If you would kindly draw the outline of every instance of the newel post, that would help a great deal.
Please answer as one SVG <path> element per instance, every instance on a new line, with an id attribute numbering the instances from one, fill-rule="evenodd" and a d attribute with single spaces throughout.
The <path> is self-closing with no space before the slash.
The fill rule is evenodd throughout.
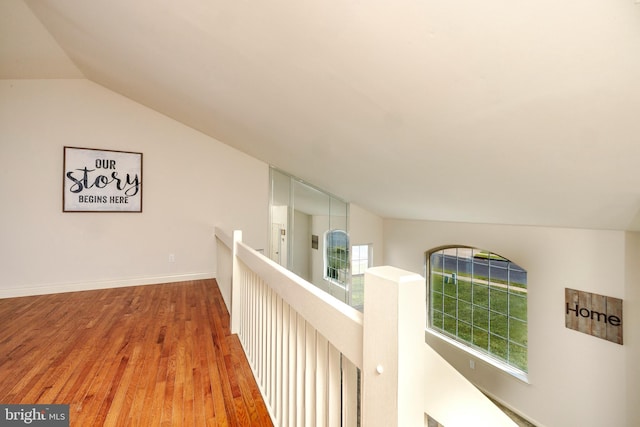
<path id="1" fill-rule="evenodd" d="M 376 267 L 365 271 L 365 298 L 363 343 L 362 396 L 362 418 L 364 427 L 401 427 L 424 426 L 424 400 L 425 380 L 424 357 L 424 333 L 426 313 L 426 289 L 424 280 L 420 275 L 391 267 Z"/>
<path id="2" fill-rule="evenodd" d="M 232 236 L 232 246 L 231 250 L 232 256 L 231 287 L 231 297 L 230 324 L 231 333 L 235 334 L 239 333 L 240 325 L 240 303 L 241 299 L 240 290 L 240 274 L 239 261 L 237 256 L 238 248 L 238 243 L 242 242 L 242 230 L 234 230 Z"/>

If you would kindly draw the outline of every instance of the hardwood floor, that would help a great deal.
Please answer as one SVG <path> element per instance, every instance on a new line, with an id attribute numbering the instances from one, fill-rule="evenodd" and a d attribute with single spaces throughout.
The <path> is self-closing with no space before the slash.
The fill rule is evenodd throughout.
<path id="1" fill-rule="evenodd" d="M 0 404 L 70 404 L 70 426 L 272 426 L 271 421 L 238 339 L 229 333 L 229 316 L 215 280 L 197 281 L 6 299 L 0 299 Z"/>

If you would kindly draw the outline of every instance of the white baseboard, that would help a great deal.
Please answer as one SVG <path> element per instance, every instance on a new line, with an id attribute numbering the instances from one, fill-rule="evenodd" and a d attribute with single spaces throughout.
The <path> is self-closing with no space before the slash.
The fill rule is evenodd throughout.
<path id="1" fill-rule="evenodd" d="M 176 275 L 162 276 L 156 276 L 129 278 L 115 279 L 91 282 L 69 283 L 47 284 L 8 289 L 0 289 L 0 298 L 9 298 L 50 294 L 81 291 L 135 286 L 159 284 L 216 278 L 216 272 L 207 272 L 205 273 L 192 273 Z"/>

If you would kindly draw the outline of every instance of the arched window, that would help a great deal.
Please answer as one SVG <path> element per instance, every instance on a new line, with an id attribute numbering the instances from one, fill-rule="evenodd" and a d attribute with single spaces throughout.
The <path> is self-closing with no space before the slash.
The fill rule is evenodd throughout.
<path id="1" fill-rule="evenodd" d="M 347 233 L 343 230 L 330 230 L 325 233 L 325 255 L 324 259 L 325 269 L 325 279 L 339 284 L 345 286 L 348 279 L 349 242 Z"/>
<path id="2" fill-rule="evenodd" d="M 426 254 L 428 282 L 428 327 L 430 331 L 455 341 L 461 347 L 490 362 L 498 361 L 496 365 L 502 367 L 506 363 L 511 368 L 523 373 L 527 373 L 527 271 L 506 258 L 489 251 L 466 247 L 445 247 L 430 251 Z"/>

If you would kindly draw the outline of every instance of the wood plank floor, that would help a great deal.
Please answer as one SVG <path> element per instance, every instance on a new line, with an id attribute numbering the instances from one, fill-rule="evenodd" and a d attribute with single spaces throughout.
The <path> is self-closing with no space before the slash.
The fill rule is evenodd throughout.
<path id="1" fill-rule="evenodd" d="M 197 281 L 6 299 L 0 299 L 0 404 L 70 404 L 70 426 L 273 426 L 237 336 L 229 332 L 229 316 L 215 280 Z"/>

